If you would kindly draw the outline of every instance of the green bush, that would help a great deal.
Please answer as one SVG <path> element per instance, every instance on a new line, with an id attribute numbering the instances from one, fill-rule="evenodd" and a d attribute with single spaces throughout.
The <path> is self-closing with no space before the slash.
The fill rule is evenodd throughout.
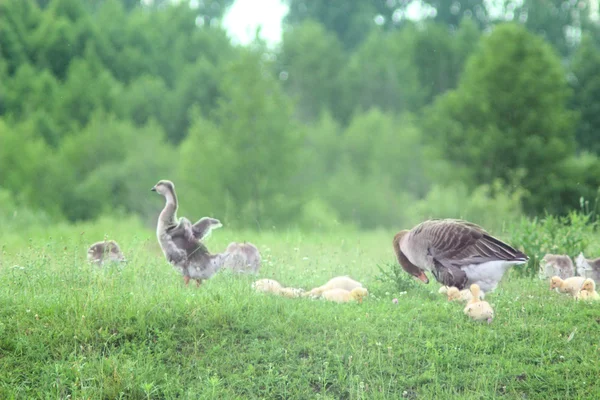
<path id="1" fill-rule="evenodd" d="M 548 215 L 542 219 L 536 218 L 530 219 L 522 218 L 516 223 L 511 224 L 509 231 L 510 242 L 526 253 L 531 258 L 525 267 L 513 269 L 517 275 L 532 277 L 538 273 L 540 262 L 544 255 L 548 253 L 569 255 L 573 260 L 581 251 L 585 252 L 591 241 L 597 222 L 592 220 L 592 214 L 586 214 L 576 211 L 571 211 L 566 217 Z"/>

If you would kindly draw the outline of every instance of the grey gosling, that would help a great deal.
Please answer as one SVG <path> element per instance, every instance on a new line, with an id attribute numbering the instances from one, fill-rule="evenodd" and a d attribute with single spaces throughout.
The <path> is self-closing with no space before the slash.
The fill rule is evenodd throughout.
<path id="1" fill-rule="evenodd" d="M 251 243 L 247 242 L 242 243 L 232 242 L 228 246 L 224 252 L 229 255 L 224 267 L 230 269 L 235 272 L 247 272 L 258 273 L 261 265 L 261 256 L 257 247 Z"/>
<path id="2" fill-rule="evenodd" d="M 575 261 L 578 275 L 586 278 L 590 278 L 597 282 L 600 282 L 600 258 L 592 259 L 586 259 L 582 252 L 580 252 Z"/>
<path id="3" fill-rule="evenodd" d="M 89 262 L 103 266 L 106 261 L 111 262 L 127 262 L 123 254 L 120 249 L 119 245 L 113 240 L 97 242 L 93 244 L 88 248 L 87 253 L 87 259 Z"/>
<path id="4" fill-rule="evenodd" d="M 558 276 L 563 280 L 573 276 L 575 276 L 575 269 L 571 258 L 567 255 L 558 255 L 547 253 L 542 259 L 540 263 L 539 278 L 544 280 L 552 278 L 554 276 Z"/>
<path id="5" fill-rule="evenodd" d="M 191 278 L 195 280 L 198 287 L 204 279 L 208 279 L 222 267 L 228 255 L 224 254 L 211 254 L 207 248 L 201 241 L 208 236 L 211 230 L 222 226 L 219 220 L 207 217 L 202 218 L 194 224 L 184 217 L 177 219 L 177 214 L 178 203 L 174 185 L 171 181 L 161 180 L 151 189 L 165 197 L 166 203 L 158 218 L 156 235 L 160 246 L 166 259 L 178 271 L 183 275 L 185 284 L 188 285 Z"/>

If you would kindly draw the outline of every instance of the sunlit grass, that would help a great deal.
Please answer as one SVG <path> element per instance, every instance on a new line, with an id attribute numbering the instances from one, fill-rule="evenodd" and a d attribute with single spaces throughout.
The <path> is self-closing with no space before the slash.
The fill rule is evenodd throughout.
<path id="1" fill-rule="evenodd" d="M 260 277 L 275 278 L 285 285 L 310 289 L 337 275 L 347 274 L 367 285 L 371 294 L 363 303 L 338 304 L 307 299 L 291 299 L 253 293 L 249 285 L 256 277 L 221 272 L 197 289 L 194 284 L 184 288 L 182 278 L 164 261 L 151 230 L 92 229 L 67 228 L 51 238 L 44 233 L 3 248 L 0 269 L 0 398 L 203 398 L 298 398 L 356 399 L 369 398 L 526 398 L 531 399 L 600 398 L 599 368 L 600 344 L 600 304 L 578 304 L 567 296 L 550 291 L 544 281 L 509 278 L 494 292 L 485 297 L 496 309 L 496 318 L 491 325 L 470 322 L 462 313 L 462 305 L 449 302 L 437 293 L 438 283 L 426 285 L 407 279 L 401 290 L 389 281 L 381 281 L 378 267 L 389 268 L 394 262 L 389 231 L 364 234 L 307 235 L 293 232 L 267 232 L 260 235 L 223 229 L 214 232 L 207 242 L 212 251 L 222 250 L 232 240 L 249 240 L 256 244 L 264 255 Z M 126 266 L 100 269 L 84 263 L 86 245 L 101 239 L 104 232 L 119 242 L 129 261 Z"/>

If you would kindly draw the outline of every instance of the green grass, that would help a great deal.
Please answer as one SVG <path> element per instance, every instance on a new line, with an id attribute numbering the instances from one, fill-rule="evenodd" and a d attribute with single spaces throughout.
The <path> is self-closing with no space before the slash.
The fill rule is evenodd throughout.
<path id="1" fill-rule="evenodd" d="M 11 239 L 0 254 L 0 398 L 183 399 L 520 399 L 600 399 L 600 304 L 577 304 L 569 297 L 549 291 L 546 282 L 508 277 L 487 299 L 494 306 L 497 316 L 491 325 L 469 322 L 460 304 L 450 303 L 437 292 L 439 285 L 433 281 L 428 285 L 405 278 L 401 282 L 405 295 L 390 281 L 382 278 L 378 266 L 388 270 L 395 264 L 390 244 L 392 232 L 355 233 L 324 235 L 275 232 L 257 235 L 220 229 L 207 242 L 212 251 L 223 249 L 230 240 L 249 240 L 258 245 L 264 257 L 260 277 L 272 277 L 286 285 L 310 289 L 337 275 L 348 274 L 366 284 L 371 294 L 363 303 L 338 304 L 307 299 L 290 299 L 254 293 L 249 286 L 255 278 L 220 272 L 200 288 L 183 286 L 182 278 L 164 261 L 152 232 L 136 228 L 134 233 L 105 226 L 97 229 L 62 228 L 50 239 L 48 232 L 39 232 L 28 241 Z M 120 243 L 130 262 L 125 267 L 100 269 L 85 264 L 86 245 L 101 239 L 105 230 Z"/>

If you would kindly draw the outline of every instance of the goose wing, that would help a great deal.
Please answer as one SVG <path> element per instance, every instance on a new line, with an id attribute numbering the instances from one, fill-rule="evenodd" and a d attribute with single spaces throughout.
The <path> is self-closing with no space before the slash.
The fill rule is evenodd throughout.
<path id="1" fill-rule="evenodd" d="M 193 225 L 191 227 L 194 236 L 197 240 L 201 240 L 209 236 L 211 232 L 211 230 L 216 229 L 222 227 L 221 222 L 217 219 L 212 218 L 208 217 L 203 217 Z"/>
<path id="2" fill-rule="evenodd" d="M 181 261 L 183 259 L 189 259 L 200 257 L 208 254 L 208 250 L 205 245 L 200 242 L 195 236 L 193 231 L 191 222 L 186 218 L 182 216 L 177 225 L 172 226 L 167 229 L 167 233 L 171 238 L 170 242 L 171 244 L 170 248 L 175 256 Z"/>
<path id="3" fill-rule="evenodd" d="M 466 286 L 468 279 L 467 274 L 461 269 L 457 267 L 446 267 L 436 262 L 435 267 L 432 272 L 435 277 L 437 281 L 448 287 L 452 287 L 453 286 L 461 290 Z"/>
<path id="4" fill-rule="evenodd" d="M 442 267 L 449 268 L 460 268 L 468 265 L 477 264 L 493 261 L 528 261 L 528 256 L 490 235 L 482 228 L 475 224 L 460 220 L 434 220 L 422 226 L 419 233 L 426 240 L 428 256 L 432 259 L 433 263 L 438 269 Z"/>

